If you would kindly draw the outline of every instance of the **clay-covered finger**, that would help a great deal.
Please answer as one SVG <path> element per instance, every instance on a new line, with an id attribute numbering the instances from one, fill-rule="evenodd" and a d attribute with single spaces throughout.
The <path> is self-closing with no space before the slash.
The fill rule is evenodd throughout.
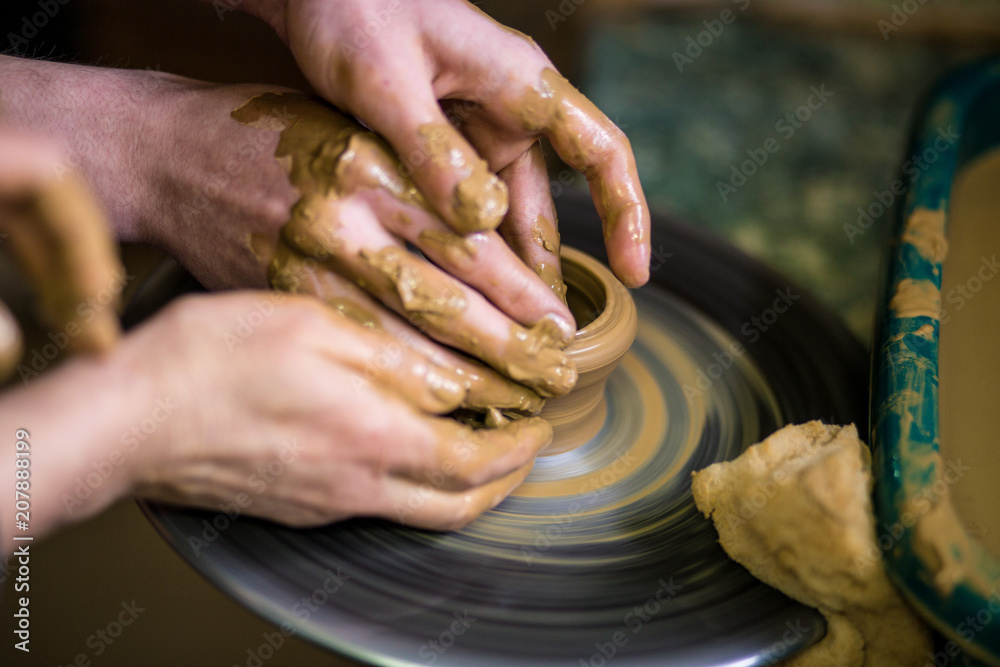
<path id="1" fill-rule="evenodd" d="M 552 434 L 551 425 L 539 418 L 529 418 L 508 422 L 498 428 L 486 428 L 474 429 L 445 418 L 429 418 L 424 420 L 426 435 L 415 436 L 414 446 L 398 452 L 386 462 L 387 470 L 397 476 L 408 478 L 418 483 L 431 482 L 441 491 L 466 491 L 489 484 L 531 464 L 539 452 L 551 441 Z M 430 440 L 429 446 L 422 445 L 425 438 Z"/>
<path id="2" fill-rule="evenodd" d="M 430 87 L 424 82 L 389 81 L 380 74 L 367 79 L 352 101 L 350 110 L 388 141 L 398 154 L 404 174 L 410 177 L 426 198 L 433 210 L 457 232 L 462 234 L 495 229 L 503 219 L 508 207 L 508 193 L 506 187 L 466 139 L 448 123 Z"/>
<path id="3" fill-rule="evenodd" d="M 271 263 L 275 270 L 271 280 L 286 291 L 302 294 L 324 293 L 324 299 L 334 312 L 359 325 L 349 340 L 342 340 L 343 329 L 338 329 L 321 338 L 322 352 L 354 371 L 351 382 L 356 391 L 376 384 L 384 391 L 395 393 L 424 411 L 437 414 L 452 412 L 463 404 L 466 392 L 464 380 L 456 371 L 427 357 L 383 330 L 379 318 L 371 309 L 341 295 L 331 294 L 328 284 L 332 277 L 330 273 L 321 269 L 315 261 L 310 262 L 285 246 L 280 244 Z"/>
<path id="4" fill-rule="evenodd" d="M 303 254 L 280 238 L 268 268 L 268 275 L 271 286 L 278 290 L 291 293 L 315 296 L 340 315 L 375 331 L 382 331 L 385 318 L 392 316 L 360 290 L 347 282 L 343 277 L 327 268 L 314 257 Z"/>
<path id="5" fill-rule="evenodd" d="M 454 471 L 445 487 L 460 490 L 477 487 L 506 475 L 532 462 L 539 451 L 551 442 L 552 428 L 546 420 L 535 417 L 507 422 L 498 428 L 471 428 L 446 419 L 438 423 L 439 440 L 437 450 L 436 469 L 451 465 Z"/>
<path id="6" fill-rule="evenodd" d="M 433 482 L 418 483 L 409 479 L 395 478 L 381 485 L 386 495 L 383 501 L 384 507 L 380 513 L 383 517 L 401 524 L 427 530 L 446 531 L 458 530 L 469 524 L 485 512 L 497 506 L 521 484 L 530 472 L 533 464 L 529 463 L 521 468 L 478 488 L 460 492 L 443 490 L 435 486 Z"/>
<path id="7" fill-rule="evenodd" d="M 585 175 L 604 227 L 604 233 L 612 269 L 627 286 L 636 287 L 648 281 L 650 221 L 648 207 L 640 184 L 632 151 L 627 137 L 592 103 L 555 70 L 546 67 L 537 82 L 529 85 L 522 95 L 506 100 L 506 110 L 517 119 L 525 130 L 545 134 L 562 160 Z"/>
<path id="8" fill-rule="evenodd" d="M 324 266 L 357 283 L 391 309 L 404 316 L 420 330 L 435 339 L 469 354 L 518 382 L 525 384 L 543 396 L 566 394 L 576 382 L 576 369 L 563 350 L 567 344 L 563 330 L 551 319 L 544 319 L 528 328 L 511 320 L 477 292 L 405 248 L 373 217 L 370 207 L 359 197 L 342 200 L 327 198 L 317 202 L 309 215 L 294 215 L 282 230 L 282 238 L 294 247 L 304 238 L 323 238 L 323 247 L 335 249 L 333 254 L 323 262 Z"/>
<path id="9" fill-rule="evenodd" d="M 420 353 L 436 366 L 453 370 L 464 388 L 464 396 L 459 407 L 481 410 L 492 408 L 526 414 L 535 414 L 541 410 L 544 402 L 537 394 L 526 387 L 501 376 L 492 370 L 433 342 L 395 314 L 386 310 L 364 291 L 338 274 L 324 267 L 314 259 L 306 257 L 281 242 L 270 267 L 270 278 L 273 286 L 284 291 L 312 295 L 324 302 L 340 315 L 376 331 L 383 331 L 392 336 L 403 345 Z"/>
<path id="10" fill-rule="evenodd" d="M 359 328 L 355 337 L 348 341 L 349 347 L 327 347 L 327 354 L 339 359 L 341 363 L 353 369 L 352 384 L 357 388 L 376 385 L 413 403 L 417 407 L 432 414 L 445 414 L 453 411 L 463 404 L 466 393 L 462 377 L 453 369 L 437 363 L 411 348 L 404 345 L 392 335 Z"/>
<path id="11" fill-rule="evenodd" d="M 73 349 L 98 351 L 108 349 L 120 335 L 116 310 L 118 294 L 124 285 L 124 273 L 102 213 L 85 186 L 73 176 L 63 180 L 40 184 L 37 190 L 24 198 L 8 220 L 11 242 L 16 258 L 38 289 L 45 315 L 52 325 L 73 333 L 69 343 Z"/>
<path id="12" fill-rule="evenodd" d="M 499 175 L 507 183 L 511 198 L 511 206 L 505 219 L 498 230 L 513 250 L 539 277 L 562 302 L 566 304 L 566 286 L 562 278 L 560 259 L 560 238 L 557 226 L 555 208 L 552 200 L 544 157 L 540 143 L 536 142 L 531 149 L 517 158 L 501 171 Z"/>
<path id="13" fill-rule="evenodd" d="M 285 121 L 276 156 L 287 165 L 292 183 L 304 194 L 292 210 L 292 221 L 283 233 L 298 250 L 319 260 L 339 253 L 338 228 L 342 222 L 327 213 L 328 198 L 356 199 L 378 209 L 378 223 L 420 248 L 432 261 L 485 295 L 497 307 L 520 324 L 531 325 L 546 316 L 555 317 L 567 342 L 575 332 L 570 311 L 549 293 L 538 279 L 520 263 L 497 235 L 487 232 L 461 236 L 440 219 L 410 178 L 405 176 L 403 166 L 381 138 L 329 106 L 302 95 L 269 93 L 255 97 L 232 113 L 235 119 L 254 126 L 271 123 L 279 111 L 295 121 Z"/>
<path id="14" fill-rule="evenodd" d="M 572 315 L 565 303 L 549 285 L 562 285 L 558 271 L 547 258 L 542 257 L 533 268 L 523 261 L 501 235 L 495 232 L 483 232 L 462 236 L 448 229 L 438 218 L 426 212 L 405 207 L 389 196 L 373 196 L 372 204 L 384 226 L 390 231 L 417 247 L 422 254 L 447 273 L 454 276 L 480 293 L 507 316 L 525 326 L 531 326 L 543 319 L 550 319 L 557 325 L 567 343 L 571 341 L 576 329 Z M 551 248 L 553 238 L 559 239 L 554 227 L 547 219 L 536 220 Z M 540 280 L 536 270 L 540 270 L 545 279 Z"/>

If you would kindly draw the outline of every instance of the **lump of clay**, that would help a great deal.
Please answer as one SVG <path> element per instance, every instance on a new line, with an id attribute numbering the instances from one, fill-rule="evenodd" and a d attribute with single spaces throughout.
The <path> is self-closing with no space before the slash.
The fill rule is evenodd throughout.
<path id="1" fill-rule="evenodd" d="M 853 425 L 842 427 L 813 422 L 786 426 L 732 461 L 717 463 L 693 474 L 692 489 L 697 508 L 714 521 L 724 550 L 756 577 L 806 605 L 817 608 L 827 619 L 827 633 L 819 643 L 784 663 L 800 666 L 901 667 L 921 665 L 932 648 L 929 632 L 888 579 L 878 550 L 870 497 L 872 483 L 870 454 Z"/>

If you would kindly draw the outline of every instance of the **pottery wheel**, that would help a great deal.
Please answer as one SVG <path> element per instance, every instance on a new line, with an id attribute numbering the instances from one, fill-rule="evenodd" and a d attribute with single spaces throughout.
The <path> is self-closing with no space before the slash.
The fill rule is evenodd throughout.
<path id="1" fill-rule="evenodd" d="M 855 422 L 865 433 L 867 360 L 864 351 L 837 320 L 784 279 L 720 240 L 692 227 L 654 216 L 652 284 L 634 292 L 640 322 L 636 342 L 607 385 L 608 416 L 600 434 L 575 450 L 540 458 L 524 484 L 506 501 L 463 530 L 447 534 L 418 531 L 381 521 L 353 520 L 311 530 L 296 530 L 244 517 L 229 522 L 223 515 L 148 503 L 144 509 L 162 534 L 196 569 L 246 606 L 277 624 L 294 623 L 295 633 L 340 653 L 374 664 L 503 665 L 681 665 L 763 665 L 819 640 L 825 630 L 821 616 L 760 583 L 723 553 L 711 524 L 696 511 L 690 493 L 690 472 L 733 456 L 786 423 L 818 418 L 835 423 Z M 603 259 L 598 220 L 586 198 L 565 196 L 558 200 L 563 242 Z M 183 285 L 163 274 L 140 294 L 134 312 L 148 311 Z M 205 522 L 225 526 L 210 545 L 195 551 L 189 537 L 204 538 Z M 768 311 L 787 289 L 786 312 Z M 732 355 L 734 341 L 746 352 Z"/>

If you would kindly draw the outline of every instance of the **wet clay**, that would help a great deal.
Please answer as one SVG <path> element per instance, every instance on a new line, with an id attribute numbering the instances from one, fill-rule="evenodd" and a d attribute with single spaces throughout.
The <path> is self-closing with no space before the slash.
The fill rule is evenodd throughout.
<path id="1" fill-rule="evenodd" d="M 894 315 L 901 318 L 926 317 L 937 319 L 940 311 L 941 303 L 941 295 L 939 289 L 929 280 L 907 278 L 900 281 L 890 302 L 890 308 Z"/>
<path id="2" fill-rule="evenodd" d="M 382 285 L 370 284 L 368 289 L 390 305 L 395 297 L 411 322 L 421 330 L 433 329 L 444 342 L 458 345 L 512 379 L 526 385 L 543 397 L 563 395 L 571 390 L 577 379 L 576 367 L 563 351 L 565 345 L 560 327 L 552 319 L 543 319 L 530 327 L 511 323 L 507 339 L 487 346 L 461 316 L 466 307 L 466 301 L 456 281 L 406 250 L 390 247 L 373 254 L 363 250 L 360 257 L 384 281 Z"/>
<path id="3" fill-rule="evenodd" d="M 430 210 L 424 198 L 411 181 L 400 174 L 400 165 L 390 147 L 377 135 L 347 116 L 309 96 L 295 93 L 264 93 L 253 98 L 232 112 L 232 118 L 246 125 L 281 132 L 275 156 L 288 170 L 290 182 L 303 194 L 316 193 L 326 196 L 339 196 L 364 188 L 382 188 L 403 202 Z"/>
<path id="4" fill-rule="evenodd" d="M 560 239 L 556 222 L 543 215 L 539 215 L 534 222 L 531 232 L 533 242 L 543 249 L 558 256 L 560 252 Z M 553 261 L 541 261 L 533 264 L 532 268 L 541 279 L 563 302 L 567 303 L 567 289 L 561 273 L 560 267 Z"/>
<path id="5" fill-rule="evenodd" d="M 996 455 L 997 410 L 1000 405 L 1000 354 L 996 348 L 1000 329 L 1000 224 L 1000 196 L 996 187 L 1000 179 L 1000 151 L 995 150 L 967 166 L 953 185 L 948 227 L 950 251 L 942 270 L 942 291 L 945 311 L 940 325 L 939 350 L 939 398 L 940 456 L 948 477 L 950 499 L 967 533 L 1000 559 L 1000 460 Z"/>
<path id="6" fill-rule="evenodd" d="M 644 241 L 646 233 L 644 227 L 646 204 L 639 188 L 639 180 L 633 159 L 625 160 L 625 177 L 614 181 L 601 177 L 597 165 L 606 165 L 609 146 L 616 144 L 623 151 L 631 151 L 628 141 L 603 113 L 555 70 L 547 67 L 541 74 L 538 85 L 529 86 L 521 96 L 505 105 L 507 112 L 517 119 L 526 131 L 543 133 L 550 141 L 558 154 L 566 163 L 587 177 L 604 225 L 604 234 L 606 239 L 615 234 L 622 223 L 628 224 L 626 236 L 630 242 L 639 243 Z"/>
<path id="7" fill-rule="evenodd" d="M 317 295 L 344 315 L 374 329 L 380 325 L 363 310 L 330 295 L 331 283 L 318 277 L 322 270 L 338 271 L 406 315 L 420 330 L 429 327 L 430 332 L 448 343 L 459 344 L 501 372 L 546 396 L 567 393 L 576 379 L 575 369 L 562 352 L 565 343 L 546 319 L 530 327 L 512 326 L 507 339 L 491 347 L 503 350 L 501 354 L 487 354 L 462 317 L 466 304 L 454 281 L 436 271 L 431 264 L 397 246 L 361 251 L 355 256 L 343 256 L 339 221 L 327 211 L 334 200 L 364 189 L 378 189 L 388 193 L 403 204 L 431 211 L 425 199 L 403 172 L 402 165 L 382 139 L 343 114 L 313 98 L 295 93 L 266 93 L 253 98 L 231 113 L 237 122 L 281 132 L 275 156 L 288 169 L 290 182 L 302 193 L 281 233 L 268 273 L 272 286 Z M 485 162 L 472 160 L 463 154 L 457 132 L 448 125 L 429 126 L 420 129 L 431 160 L 467 171 L 464 183 L 478 182 L 476 192 L 493 192 Z M 475 255 L 475 247 L 470 239 L 437 231 L 424 231 L 419 239 L 452 254 Z M 503 193 L 502 206 L 492 199 L 479 205 L 478 212 L 501 219 L 506 209 L 506 188 L 498 181 Z"/>
<path id="8" fill-rule="evenodd" d="M 467 237 L 452 233 L 429 230 L 425 230 L 420 232 L 419 239 L 428 246 L 435 249 L 443 255 L 450 261 L 457 264 L 464 260 L 474 258 L 476 254 L 476 247 Z"/>
<path id="9" fill-rule="evenodd" d="M 102 352 L 111 348 L 120 335 L 117 313 L 120 293 L 127 280 L 102 211 L 87 188 L 77 177 L 70 175 L 60 180 L 49 183 L 2 202 L 3 230 L 9 234 L 8 240 L 15 259 L 35 287 L 39 297 L 41 314 L 53 330 L 65 333 L 69 349 L 76 351 Z M 13 334 L 5 336 L 8 346 L 0 345 L 0 356 L 12 356 L 19 337 L 11 315 L 7 313 L 7 323 L 14 327 Z M 87 318 L 81 316 L 80 307 L 89 303 Z"/>
<path id="10" fill-rule="evenodd" d="M 692 490 L 698 509 L 714 521 L 721 544 L 731 558 L 745 566 L 754 576 L 806 605 L 817 608 L 827 620 L 827 633 L 819 643 L 781 663 L 798 667 L 882 667 L 890 665 L 921 665 L 932 648 L 930 633 L 890 582 L 883 566 L 870 499 L 872 484 L 870 453 L 853 426 L 831 426 L 815 421 L 800 425 L 788 425 L 747 450 L 733 461 L 717 463 L 693 474 Z"/>
<path id="11" fill-rule="evenodd" d="M 396 247 L 388 247 L 374 253 L 362 250 L 361 257 L 370 266 L 383 275 L 394 288 L 402 304 L 403 309 L 408 313 L 421 315 L 426 318 L 431 316 L 446 319 L 453 319 L 462 313 L 466 306 L 465 298 L 453 279 L 433 270 L 431 266 L 406 250 Z"/>
<path id="12" fill-rule="evenodd" d="M 502 358 L 494 359 L 484 354 L 486 360 L 515 380 L 526 384 L 544 397 L 565 395 L 573 389 L 577 382 L 578 373 L 573 360 L 562 351 L 565 346 L 561 327 L 552 319 L 542 319 L 533 326 L 526 328 L 515 323 L 511 325 L 509 337 Z"/>
<path id="13" fill-rule="evenodd" d="M 463 234 L 496 229 L 506 214 L 508 207 L 508 192 L 505 184 L 489 170 L 487 163 L 470 150 L 467 142 L 457 130 L 447 123 L 427 123 L 417 129 L 428 159 L 436 166 L 458 174 L 459 178 L 452 195 L 452 209 L 448 221 L 456 232 Z"/>
<path id="14" fill-rule="evenodd" d="M 926 259 L 931 262 L 938 263 L 942 262 L 948 253 L 948 244 L 944 233 L 946 216 L 944 209 L 934 210 L 918 207 L 911 214 L 907 221 L 901 241 L 912 246 Z"/>
<path id="15" fill-rule="evenodd" d="M 502 377 L 480 364 L 434 345 L 395 315 L 382 310 L 374 300 L 358 286 L 329 271 L 316 261 L 304 260 L 283 244 L 277 250 L 273 263 L 275 270 L 272 282 L 276 289 L 293 293 L 316 295 L 332 308 L 334 313 L 374 331 L 383 331 L 393 336 L 398 343 L 425 356 L 430 364 L 437 368 L 447 370 L 446 374 L 461 385 L 464 395 L 458 406 L 478 413 L 493 410 L 509 416 L 534 415 L 541 410 L 544 401 L 528 388 Z"/>
<path id="16" fill-rule="evenodd" d="M 542 453 L 550 455 L 563 452 L 587 442 L 597 434 L 606 418 L 605 385 L 608 377 L 625 355 L 636 336 L 638 321 L 635 305 L 629 292 L 614 276 L 609 269 L 595 259 L 573 248 L 562 248 L 561 259 L 570 307 L 580 327 L 566 353 L 576 366 L 578 377 L 574 390 L 568 395 L 548 400 L 540 415 L 553 425 L 553 441 Z"/>

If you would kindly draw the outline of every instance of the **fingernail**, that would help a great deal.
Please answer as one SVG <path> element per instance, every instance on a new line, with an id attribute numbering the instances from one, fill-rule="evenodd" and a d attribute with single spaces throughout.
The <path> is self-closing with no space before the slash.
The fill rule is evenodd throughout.
<path id="1" fill-rule="evenodd" d="M 644 266 L 644 267 L 634 272 L 633 273 L 630 279 L 626 284 L 627 287 L 634 289 L 642 286 L 646 284 L 650 277 L 650 273 L 648 267 Z"/>
<path id="2" fill-rule="evenodd" d="M 575 364 L 568 356 L 564 354 L 560 363 L 550 366 L 546 371 L 545 376 L 546 388 L 551 396 L 561 396 L 570 392 L 576 384 L 577 378 L 577 370 Z"/>
<path id="3" fill-rule="evenodd" d="M 544 318 L 528 329 L 514 323 L 511 328 L 511 333 L 504 361 L 506 374 L 510 377 L 534 390 L 542 397 L 566 394 L 574 386 L 577 377 L 575 365 L 563 350 L 566 346 L 562 338 L 561 331 L 552 319 Z"/>
<path id="4" fill-rule="evenodd" d="M 575 322 L 572 322 L 561 316 L 555 313 L 548 313 L 542 318 L 552 321 L 559 330 L 563 342 L 568 345 L 573 339 L 576 333 L 576 327 Z"/>

